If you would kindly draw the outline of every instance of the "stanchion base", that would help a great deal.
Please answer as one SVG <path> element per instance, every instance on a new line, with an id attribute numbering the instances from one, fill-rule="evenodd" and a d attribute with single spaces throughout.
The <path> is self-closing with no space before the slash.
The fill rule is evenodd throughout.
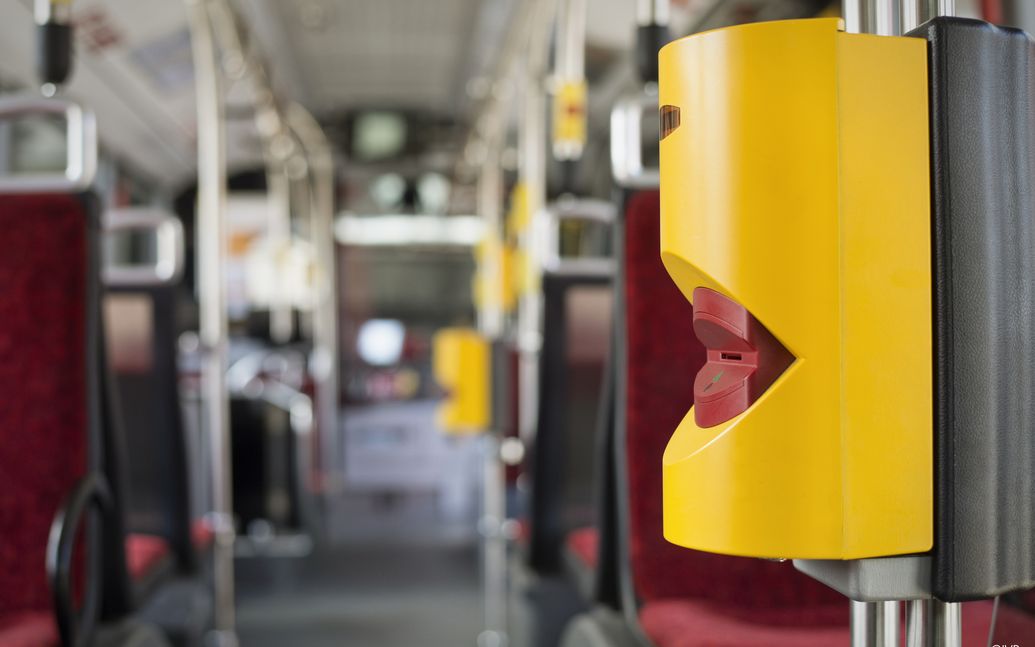
<path id="1" fill-rule="evenodd" d="M 491 630 L 485 630 L 478 635 L 477 642 L 478 647 L 507 647 L 508 643 L 507 635 L 503 632 Z"/>
<path id="2" fill-rule="evenodd" d="M 204 642 L 205 647 L 240 647 L 239 639 L 234 631 L 230 630 L 212 630 L 205 635 Z"/>

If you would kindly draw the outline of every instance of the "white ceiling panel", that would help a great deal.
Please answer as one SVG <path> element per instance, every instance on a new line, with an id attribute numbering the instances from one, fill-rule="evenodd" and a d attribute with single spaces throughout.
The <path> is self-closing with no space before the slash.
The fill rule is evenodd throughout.
<path id="1" fill-rule="evenodd" d="M 486 41 L 484 29 L 500 31 L 506 26 L 490 19 L 492 13 L 516 0 L 241 0 L 282 85 L 296 84 L 299 95 L 315 113 L 324 114 L 361 106 L 387 106 L 447 112 L 457 109 L 465 103 L 464 93 L 470 76 L 479 69 L 469 62 L 493 55 L 480 44 Z M 290 49 L 290 54 L 282 61 L 279 52 Z"/>
<path id="2" fill-rule="evenodd" d="M 109 151 L 128 161 L 143 174 L 168 184 L 186 178 L 193 167 L 192 121 L 188 118 L 193 100 L 191 71 L 188 65 L 185 79 L 152 76 L 166 70 L 162 57 L 175 56 L 176 38 L 183 39 L 184 17 L 182 3 L 156 0 L 85 0 L 74 5 L 77 24 L 77 58 L 74 75 L 64 93 L 97 112 L 102 143 Z M 29 88 L 36 86 L 35 68 L 36 32 L 33 24 L 30 0 L 0 0 L 0 72 L 7 80 Z M 163 40 L 167 53 L 147 52 L 148 45 Z M 144 58 L 136 58 L 141 51 L 145 51 Z M 179 76 L 185 75 L 181 64 Z"/>
<path id="3" fill-rule="evenodd" d="M 610 49 L 628 49 L 633 47 L 636 33 L 636 12 L 637 0 L 587 0 L 587 14 L 586 31 L 587 45 Z"/>

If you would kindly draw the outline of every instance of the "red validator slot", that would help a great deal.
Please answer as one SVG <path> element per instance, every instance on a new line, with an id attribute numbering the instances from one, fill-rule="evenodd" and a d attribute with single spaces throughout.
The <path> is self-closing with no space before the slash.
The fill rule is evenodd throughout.
<path id="1" fill-rule="evenodd" d="M 712 427 L 727 421 L 746 411 L 796 359 L 745 307 L 709 288 L 696 288 L 694 292 L 694 333 L 707 350 L 707 362 L 696 377 L 694 385 L 694 409 L 697 426 L 704 428 Z"/>

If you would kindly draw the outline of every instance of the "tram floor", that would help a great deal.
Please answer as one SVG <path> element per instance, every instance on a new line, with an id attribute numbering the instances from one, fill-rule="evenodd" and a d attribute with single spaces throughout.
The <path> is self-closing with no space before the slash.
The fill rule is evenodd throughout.
<path id="1" fill-rule="evenodd" d="M 481 604 L 476 550 L 471 546 L 443 545 L 426 546 L 354 543 L 319 551 L 302 558 L 264 557 L 238 559 L 237 566 L 239 636 L 242 647 L 465 647 L 475 645 L 480 625 Z"/>

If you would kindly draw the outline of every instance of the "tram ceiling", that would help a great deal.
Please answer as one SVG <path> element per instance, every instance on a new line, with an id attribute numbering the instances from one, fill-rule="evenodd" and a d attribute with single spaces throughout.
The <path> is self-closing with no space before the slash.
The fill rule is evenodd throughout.
<path id="1" fill-rule="evenodd" d="M 335 132 L 347 133 L 348 116 L 370 107 L 382 107 L 422 116 L 414 122 L 427 132 L 422 152 L 452 156 L 458 150 L 496 64 L 500 46 L 523 0 L 232 0 L 244 17 L 268 65 L 274 88 L 286 99 L 299 100 Z M 79 63 L 66 93 L 96 111 L 103 147 L 159 186 L 173 191 L 192 179 L 195 169 L 194 149 L 196 132 L 192 68 L 183 2 L 166 0 L 78 0 L 74 5 Z M 35 85 L 35 31 L 32 27 L 32 0 L 0 0 L 0 10 L 7 19 L 0 23 L 0 84 L 29 88 Z M 634 3 L 627 0 L 593 0 L 587 26 L 589 63 L 599 62 L 602 75 L 616 52 L 631 48 Z M 232 119 L 228 136 L 228 160 L 233 169 L 261 163 L 261 153 L 247 109 L 243 118 Z M 792 4 L 809 0 L 739 0 L 721 6 Z M 245 107 L 249 100 L 235 87 L 229 99 L 232 106 Z M 715 0 L 684 0 L 700 12 Z M 348 142 L 335 138 L 344 151 Z"/>
<path id="2" fill-rule="evenodd" d="M 270 58 L 274 78 L 297 87 L 290 88 L 314 113 L 321 114 L 374 104 L 451 113 L 466 90 L 469 58 L 477 55 L 478 33 L 492 18 L 492 12 L 506 6 L 509 0 L 379 0 L 375 2 L 335 2 L 327 0 L 245 0 L 240 3 L 266 49 L 276 51 Z"/>
<path id="3" fill-rule="evenodd" d="M 438 126 L 438 131 L 455 142 L 428 142 L 432 147 L 456 150 L 461 146 L 464 129 L 451 126 L 443 133 L 442 125 L 468 126 L 489 85 L 507 31 L 515 28 L 522 0 L 386 0 L 351 2 L 328 0 L 238 0 L 243 12 L 268 55 L 272 76 L 281 89 L 297 98 L 336 131 L 356 114 L 372 108 L 396 110 L 421 123 Z M 587 39 L 591 63 L 611 64 L 617 52 L 633 47 L 635 3 L 628 0 L 592 0 L 593 9 L 588 14 Z"/>

